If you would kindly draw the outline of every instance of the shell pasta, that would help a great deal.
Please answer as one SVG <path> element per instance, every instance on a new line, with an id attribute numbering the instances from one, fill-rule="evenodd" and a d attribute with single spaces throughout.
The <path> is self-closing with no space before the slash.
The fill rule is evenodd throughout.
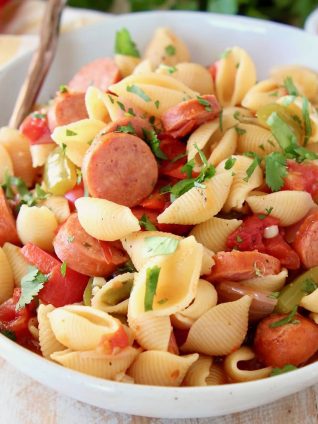
<path id="1" fill-rule="evenodd" d="M 102 57 L 87 64 L 63 85 L 52 99 L 27 116 L 18 129 L 0 128 L 0 333 L 57 364 L 99 378 L 125 383 L 173 387 L 204 387 L 266 379 L 316 361 L 318 349 L 318 73 L 302 66 L 279 66 L 260 79 L 249 48 L 231 47 L 207 64 L 196 63 L 186 43 L 170 28 L 156 28 L 144 51 L 140 50 L 127 28 L 118 29 L 115 36 L 114 57 Z"/>

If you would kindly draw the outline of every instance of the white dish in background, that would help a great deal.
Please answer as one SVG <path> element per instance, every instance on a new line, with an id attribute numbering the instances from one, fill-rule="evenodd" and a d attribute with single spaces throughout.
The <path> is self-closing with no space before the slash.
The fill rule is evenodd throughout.
<path id="1" fill-rule="evenodd" d="M 308 16 L 305 22 L 304 29 L 308 32 L 312 34 L 318 35 L 318 8 L 317 8 Z"/>
<path id="2" fill-rule="evenodd" d="M 62 36 L 55 62 L 40 96 L 41 101 L 46 101 L 56 90 L 59 85 L 67 82 L 78 68 L 85 63 L 95 58 L 112 54 L 114 41 L 115 31 L 124 26 L 128 28 L 141 49 L 145 46 L 155 28 L 163 25 L 171 28 L 186 41 L 193 55 L 193 60 L 206 65 L 216 60 L 224 49 L 236 45 L 246 48 L 256 63 L 259 79 L 266 77 L 271 66 L 287 64 L 301 64 L 318 70 L 318 56 L 311 53 L 318 50 L 318 38 L 297 29 L 273 23 L 241 17 L 185 12 L 154 12 L 150 13 L 119 16 Z M 0 335 L 0 355 L 23 372 L 44 384 L 76 399 L 110 410 L 145 416 L 172 418 L 206 417 L 228 414 L 259 406 L 296 392 L 318 382 L 318 362 L 287 374 L 252 382 L 207 387 L 179 388 L 155 387 L 120 383 L 94 378 L 62 367 L 37 356 Z M 15 61 L 0 74 L 0 104 L 1 110 L 0 125 L 7 124 L 17 93 L 25 75 L 30 58 L 29 54 Z"/>

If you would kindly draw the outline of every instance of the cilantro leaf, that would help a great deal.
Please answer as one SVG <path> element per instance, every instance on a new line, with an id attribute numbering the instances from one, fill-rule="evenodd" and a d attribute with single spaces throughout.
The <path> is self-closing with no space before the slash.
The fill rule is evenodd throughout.
<path id="1" fill-rule="evenodd" d="M 277 112 L 273 112 L 269 117 L 266 122 L 269 126 L 273 135 L 281 147 L 282 149 L 286 149 L 293 145 L 296 146 L 297 144 L 297 138 L 292 128 L 281 118 Z"/>
<path id="2" fill-rule="evenodd" d="M 59 92 L 63 94 L 63 93 L 67 93 L 68 91 L 68 87 L 65 85 L 63 84 L 59 86 Z"/>
<path id="3" fill-rule="evenodd" d="M 160 105 L 160 101 L 158 100 L 157 99 L 154 103 L 156 108 L 158 109 Z"/>
<path id="4" fill-rule="evenodd" d="M 248 157 L 253 158 L 253 160 L 249 167 L 247 168 L 246 172 L 246 176 L 243 180 L 247 182 L 248 182 L 250 178 L 254 172 L 258 165 L 259 166 L 261 163 L 261 159 L 256 153 L 252 152 L 245 152 L 244 155 Z"/>
<path id="5" fill-rule="evenodd" d="M 284 325 L 296 323 L 294 319 L 298 309 L 298 307 L 299 306 L 295 305 L 290 313 L 285 317 L 277 321 L 270 323 L 269 326 L 271 328 L 276 328 Z"/>
<path id="6" fill-rule="evenodd" d="M 284 183 L 284 179 L 287 175 L 287 164 L 285 156 L 281 153 L 277 152 L 273 152 L 265 158 L 265 173 L 266 177 L 265 180 L 268 187 L 273 191 L 279 191 L 283 187 Z"/>
<path id="7" fill-rule="evenodd" d="M 136 132 L 134 128 L 131 123 L 130 121 L 127 125 L 119 126 L 118 125 L 115 131 L 116 132 L 125 133 L 129 134 L 136 135 Z"/>
<path id="8" fill-rule="evenodd" d="M 284 373 L 285 373 L 298 369 L 296 366 L 289 364 L 287 364 L 283 366 L 285 367 L 279 368 L 273 368 L 270 377 L 280 375 Z"/>
<path id="9" fill-rule="evenodd" d="M 65 261 L 64 261 L 61 266 L 60 268 L 61 274 L 64 278 L 66 275 L 67 265 Z"/>
<path id="10" fill-rule="evenodd" d="M 91 306 L 92 293 L 93 287 L 93 277 L 89 278 L 89 279 L 83 294 L 83 302 L 85 306 Z"/>
<path id="11" fill-rule="evenodd" d="M 189 160 L 186 164 L 182 166 L 181 171 L 182 173 L 186 173 L 187 177 L 188 178 L 192 178 L 192 172 L 195 165 L 194 159 Z"/>
<path id="12" fill-rule="evenodd" d="M 176 53 L 176 49 L 171 43 L 170 45 L 168 45 L 165 47 L 165 51 L 168 56 L 174 56 Z"/>
<path id="13" fill-rule="evenodd" d="M 246 132 L 246 130 L 237 126 L 233 127 L 235 128 L 236 133 L 240 136 L 244 135 Z"/>
<path id="14" fill-rule="evenodd" d="M 205 99 L 203 97 L 197 96 L 197 99 L 199 103 L 200 104 L 204 106 L 206 111 L 209 112 L 213 111 L 212 110 L 210 103 Z"/>
<path id="15" fill-rule="evenodd" d="M 126 28 L 122 28 L 122 29 L 116 32 L 115 45 L 115 53 L 118 54 L 139 58 L 140 54 L 138 50 L 134 41 L 133 41 L 129 32 Z"/>
<path id="16" fill-rule="evenodd" d="M 284 82 L 284 86 L 286 89 L 288 94 L 294 96 L 298 96 L 299 94 L 297 88 L 296 88 L 292 79 L 289 75 L 288 77 L 285 78 Z"/>
<path id="17" fill-rule="evenodd" d="M 19 300 L 16 306 L 16 311 L 24 307 L 32 301 L 38 294 L 48 280 L 48 276 L 41 273 L 36 267 L 32 266 L 29 271 L 21 280 L 21 295 Z"/>
<path id="18" fill-rule="evenodd" d="M 146 287 L 144 301 L 144 307 L 145 311 L 149 311 L 153 309 L 153 302 L 156 291 L 159 278 L 160 271 L 160 267 L 156 266 L 147 269 L 146 274 Z"/>
<path id="19" fill-rule="evenodd" d="M 152 225 L 152 223 L 146 214 L 143 214 L 140 220 L 139 221 L 140 226 L 144 228 L 145 230 L 150 231 L 157 231 L 157 229 L 153 223 Z"/>
<path id="20" fill-rule="evenodd" d="M 230 156 L 232 157 L 229 157 L 226 161 L 224 165 L 224 167 L 226 170 L 230 170 L 234 165 L 237 159 L 237 158 Z"/>
<path id="21" fill-rule="evenodd" d="M 146 102 L 147 102 L 151 101 L 151 99 L 141 88 L 136 85 L 132 84 L 133 85 L 128 85 L 126 88 L 127 91 L 136 95 L 141 98 Z"/>
<path id="22" fill-rule="evenodd" d="M 152 236 L 154 237 L 149 237 L 145 238 L 144 242 L 147 249 L 146 251 L 146 255 L 147 257 L 151 257 L 159 255 L 167 255 L 175 252 L 179 244 L 179 240 L 171 237 L 160 237 Z"/>
<path id="23" fill-rule="evenodd" d="M 167 160 L 167 157 L 160 147 L 160 141 L 157 136 L 156 132 L 153 130 L 148 130 L 144 128 L 142 129 L 144 137 L 144 138 L 147 143 L 150 147 L 154 155 L 159 159 Z"/>
<path id="24" fill-rule="evenodd" d="M 311 124 L 309 109 L 309 102 L 307 98 L 308 97 L 303 97 L 302 110 L 302 114 L 304 123 L 305 131 L 304 145 L 306 146 L 312 133 L 312 129 Z"/>
<path id="25" fill-rule="evenodd" d="M 66 129 L 66 136 L 76 136 L 77 134 L 77 133 L 69 129 Z"/>

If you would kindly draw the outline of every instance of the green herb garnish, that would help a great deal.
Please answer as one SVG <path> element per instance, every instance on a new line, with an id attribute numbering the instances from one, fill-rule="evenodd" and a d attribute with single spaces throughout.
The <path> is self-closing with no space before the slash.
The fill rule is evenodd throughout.
<path id="1" fill-rule="evenodd" d="M 118 54 L 139 58 L 140 54 L 138 50 L 134 41 L 133 41 L 129 32 L 126 28 L 122 28 L 122 29 L 116 32 L 115 45 L 115 53 Z"/>
<path id="2" fill-rule="evenodd" d="M 149 311 L 153 310 L 153 302 L 156 291 L 159 278 L 160 271 L 160 267 L 156 266 L 147 269 L 146 274 L 146 286 L 144 302 L 144 307 L 145 311 Z"/>

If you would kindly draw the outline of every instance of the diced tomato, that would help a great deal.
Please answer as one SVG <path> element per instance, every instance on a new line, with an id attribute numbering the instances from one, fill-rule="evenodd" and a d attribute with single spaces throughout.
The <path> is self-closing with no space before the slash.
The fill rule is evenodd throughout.
<path id="1" fill-rule="evenodd" d="M 72 212 L 75 211 L 75 201 L 79 198 L 84 197 L 84 186 L 82 181 L 81 183 L 74 186 L 74 188 L 67 192 L 64 196 L 68 201 L 69 203 L 70 209 Z"/>
<path id="2" fill-rule="evenodd" d="M 56 307 L 60 307 L 69 304 L 71 304 L 82 301 L 84 291 L 87 285 L 89 277 L 79 273 L 67 267 L 66 269 L 65 278 L 61 273 L 61 264 L 58 264 L 50 271 L 49 278 L 42 289 L 39 294 L 39 298 L 43 303 L 50 304 Z"/>
<path id="3" fill-rule="evenodd" d="M 120 242 L 118 241 L 112 242 L 108 242 L 99 240 L 99 242 L 103 250 L 104 255 L 107 262 L 107 263 L 116 265 L 117 266 L 124 264 L 129 259 Z"/>
<path id="4" fill-rule="evenodd" d="M 307 163 L 298 163 L 289 159 L 288 164 L 288 175 L 286 176 L 284 185 L 282 190 L 287 190 L 306 191 L 312 195 L 314 200 L 318 200 L 318 166 L 313 164 Z"/>
<path id="5" fill-rule="evenodd" d="M 214 82 L 216 79 L 216 78 L 218 67 L 220 63 L 220 60 L 217 61 L 211 65 L 210 66 L 208 69 L 210 73 L 213 80 Z"/>
<path id="6" fill-rule="evenodd" d="M 143 215 L 146 215 L 149 219 L 152 224 L 156 227 L 158 231 L 160 231 L 172 233 L 179 235 L 184 235 L 188 234 L 192 227 L 192 226 L 188 225 L 172 224 L 159 224 L 157 220 L 157 216 L 161 213 L 161 211 L 151 210 L 152 209 L 147 209 L 140 207 L 135 207 L 131 209 L 136 218 L 140 220 Z"/>
<path id="7" fill-rule="evenodd" d="M 3 331 L 4 330 L 11 331 L 17 336 L 22 335 L 28 328 L 28 322 L 31 316 L 30 308 L 26 307 L 16 310 L 16 306 L 19 300 L 21 293 L 21 289 L 17 287 L 14 291 L 12 298 L 9 299 L 0 305 L 0 330 Z"/>
<path id="8" fill-rule="evenodd" d="M 124 349 L 125 348 L 128 346 L 129 346 L 129 339 L 127 334 L 123 326 L 121 325 L 117 331 L 112 335 L 110 339 L 110 343 L 112 351 L 116 348 Z"/>
<path id="9" fill-rule="evenodd" d="M 160 141 L 160 147 L 167 157 L 170 162 L 180 155 L 186 154 L 186 145 L 177 139 L 174 138 L 167 134 L 162 133 L 164 134 L 159 134 L 158 137 Z M 186 163 L 186 159 L 182 159 L 185 161 Z"/>
<path id="10" fill-rule="evenodd" d="M 268 239 L 264 239 L 265 252 L 268 254 L 273 256 L 280 260 L 282 266 L 292 270 L 300 269 L 300 259 L 298 255 L 294 249 L 285 241 L 281 234 L 276 235 L 278 236 Z"/>
<path id="11" fill-rule="evenodd" d="M 241 251 L 250 251 L 257 250 L 264 253 L 266 252 L 265 247 L 263 241 L 263 233 L 265 228 L 270 226 L 279 224 L 279 220 L 270 216 L 266 216 L 263 220 L 259 216 L 261 215 L 254 215 L 245 219 L 242 225 L 236 230 L 228 236 L 226 245 L 229 250 L 231 250 L 234 248 Z"/>
<path id="12" fill-rule="evenodd" d="M 20 127 L 20 131 L 27 137 L 32 145 L 39 144 L 49 144 L 54 142 L 51 138 L 51 133 L 48 126 L 48 122 L 46 113 L 37 112 L 33 112 L 25 118 Z"/>
<path id="13" fill-rule="evenodd" d="M 41 273 L 46 274 L 50 273 L 54 267 L 61 265 L 61 262 L 37 246 L 31 243 L 27 243 L 21 250 L 21 252 L 27 261 L 32 265 L 37 267 Z"/>
<path id="14" fill-rule="evenodd" d="M 166 205 L 167 201 L 168 200 L 166 195 L 164 194 L 159 193 L 159 191 L 154 191 L 150 196 L 143 200 L 140 204 L 141 207 L 156 210 L 163 211 Z"/>

